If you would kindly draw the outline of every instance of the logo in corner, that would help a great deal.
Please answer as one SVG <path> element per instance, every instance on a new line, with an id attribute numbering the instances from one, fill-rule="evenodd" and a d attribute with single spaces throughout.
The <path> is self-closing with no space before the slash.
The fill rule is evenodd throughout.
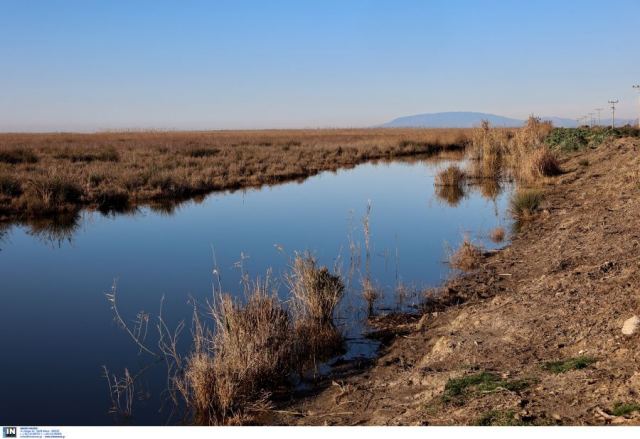
<path id="1" fill-rule="evenodd" d="M 2 437 L 5 438 L 16 438 L 17 436 L 17 428 L 15 427 L 3 427 L 3 433 Z"/>

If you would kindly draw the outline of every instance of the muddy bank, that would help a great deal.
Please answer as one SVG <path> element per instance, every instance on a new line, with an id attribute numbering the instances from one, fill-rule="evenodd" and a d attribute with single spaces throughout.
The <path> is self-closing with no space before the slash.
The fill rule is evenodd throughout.
<path id="1" fill-rule="evenodd" d="M 384 320 L 386 346 L 375 362 L 339 366 L 315 394 L 279 403 L 276 422 L 284 424 L 374 425 L 459 425 L 640 424 L 640 331 L 635 330 L 633 315 L 640 315 L 640 170 L 640 139 L 621 139 L 562 157 L 563 175 L 547 179 L 541 186 L 546 194 L 537 214 L 516 233 L 508 248 L 486 256 L 478 270 L 450 281 L 443 289 L 444 301 L 433 304 L 422 316 L 396 316 Z"/>

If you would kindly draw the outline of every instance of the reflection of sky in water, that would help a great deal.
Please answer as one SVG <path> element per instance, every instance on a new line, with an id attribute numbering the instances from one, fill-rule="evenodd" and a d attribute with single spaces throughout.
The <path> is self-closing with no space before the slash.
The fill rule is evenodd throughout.
<path id="1" fill-rule="evenodd" d="M 364 274 L 364 246 L 362 218 L 371 199 L 371 273 L 375 284 L 387 292 L 380 307 L 394 307 L 393 292 L 397 274 L 404 284 L 415 287 L 436 286 L 449 274 L 445 260 L 445 242 L 455 248 L 466 232 L 479 241 L 495 226 L 504 224 L 508 193 L 499 194 L 495 201 L 481 197 L 474 189 L 453 208 L 434 195 L 433 176 L 445 163 L 416 163 L 368 164 L 335 173 L 324 173 L 300 183 L 291 183 L 259 190 L 211 195 L 201 203 L 187 202 L 172 215 L 163 215 L 144 208 L 139 214 L 110 217 L 86 213 L 69 241 L 51 245 L 40 235 L 28 234 L 29 227 L 13 227 L 0 242 L 0 310 L 0 346 L 4 355 L 0 386 L 6 396 L 0 404 L 0 424 L 109 424 L 106 383 L 100 376 L 103 363 L 119 374 L 125 366 L 134 370 L 146 360 L 136 355 L 136 347 L 114 323 L 105 296 L 114 278 L 118 278 L 119 303 L 122 313 L 133 319 L 140 308 L 156 315 L 161 295 L 165 297 L 165 316 L 171 324 L 190 317 L 189 295 L 202 302 L 212 294 L 213 247 L 225 290 L 238 293 L 240 276 L 234 265 L 245 253 L 244 268 L 252 277 L 263 276 L 270 266 L 279 279 L 294 251 L 312 250 L 322 264 L 333 266 L 338 255 L 342 258 L 344 272 L 348 271 L 350 233 L 363 250 L 361 270 Z M 167 413 L 157 414 L 164 373 L 159 367 L 147 374 L 137 388 L 151 387 L 151 400 L 135 403 L 136 423 L 164 423 Z M 359 299 L 348 299 L 340 315 L 346 319 L 363 313 Z M 361 275 L 356 274 L 353 280 L 358 285 Z"/>

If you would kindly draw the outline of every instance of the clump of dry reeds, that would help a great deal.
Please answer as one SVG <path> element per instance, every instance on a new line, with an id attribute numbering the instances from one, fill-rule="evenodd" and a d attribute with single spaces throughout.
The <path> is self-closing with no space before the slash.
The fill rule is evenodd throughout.
<path id="1" fill-rule="evenodd" d="M 502 227 L 497 227 L 492 230 L 490 234 L 490 238 L 493 242 L 498 243 L 502 242 L 505 238 L 506 234 L 505 229 Z"/>
<path id="2" fill-rule="evenodd" d="M 481 262 L 483 258 L 483 252 L 481 248 L 473 244 L 468 237 L 465 237 L 461 245 L 449 258 L 449 264 L 453 267 L 465 271 L 473 270 L 479 268 Z"/>
<path id="3" fill-rule="evenodd" d="M 558 175 L 561 171 L 556 157 L 543 142 L 553 128 L 551 123 L 530 115 L 525 125 L 519 129 L 491 128 L 488 122 L 484 121 L 480 127 L 475 129 L 472 135 L 470 154 L 472 161 L 467 176 L 472 179 L 498 179 L 505 170 L 511 171 L 513 177 L 527 183 L 533 182 L 544 176 Z"/>
<path id="4" fill-rule="evenodd" d="M 192 330 L 193 347 L 187 355 L 181 355 L 177 348 L 181 325 L 173 332 L 169 331 L 160 313 L 157 326 L 160 336 L 158 354 L 144 344 L 148 318 L 138 320 L 131 330 L 117 309 L 115 285 L 108 295 L 116 320 L 143 351 L 155 357 L 165 358 L 167 362 L 171 395 L 177 403 L 181 398 L 195 417 L 195 423 L 210 425 L 250 423 L 257 415 L 271 409 L 270 396 L 274 389 L 289 385 L 292 372 L 302 373 L 339 352 L 343 346 L 343 335 L 334 322 L 334 314 L 343 296 L 344 286 L 340 277 L 332 273 L 325 267 L 318 267 L 314 258 L 307 254 L 294 256 L 291 274 L 286 277 L 293 296 L 291 308 L 279 299 L 269 281 L 245 282 L 246 299 L 242 300 L 220 293 L 208 307 L 208 314 L 213 318 L 214 326 L 209 330 L 195 305 Z M 110 386 L 112 399 L 119 398 Z M 126 413 L 132 413 L 129 406 Z"/>
<path id="5" fill-rule="evenodd" d="M 528 182 L 533 182 L 543 177 L 554 176 L 561 174 L 562 172 L 560 165 L 556 156 L 547 146 L 541 146 L 529 153 L 521 163 L 520 174 L 521 179 Z"/>
<path id="6" fill-rule="evenodd" d="M 513 136 L 514 129 L 510 128 L 492 128 L 487 120 L 483 120 L 480 127 L 473 129 L 470 151 L 469 149 L 469 155 L 472 160 L 472 165 L 470 169 L 469 176 L 476 179 L 495 178 L 499 177 L 501 169 L 503 155 L 508 153 L 510 143 Z"/>
<path id="7" fill-rule="evenodd" d="M 520 189 L 512 195 L 510 206 L 511 213 L 516 219 L 520 221 L 529 219 L 538 209 L 543 199 L 544 195 L 542 191 L 535 189 Z"/>
<path id="8" fill-rule="evenodd" d="M 465 172 L 456 165 L 451 165 L 438 173 L 434 181 L 436 197 L 445 201 L 450 205 L 455 207 L 465 195 L 465 184 L 467 176 Z"/>
<path id="9" fill-rule="evenodd" d="M 377 302 L 381 295 L 380 293 L 373 284 L 369 277 L 365 277 L 362 282 L 362 296 L 365 301 L 367 305 L 367 312 L 369 317 L 373 316 L 375 312 L 375 306 Z"/>
<path id="10" fill-rule="evenodd" d="M 314 258 L 308 254 L 295 256 L 290 274 L 287 278 L 291 293 L 297 318 L 307 320 L 311 320 L 323 325 L 333 322 L 333 315 L 336 308 L 343 296 L 344 286 L 339 276 L 330 273 L 327 267 L 318 267 Z"/>
<path id="11" fill-rule="evenodd" d="M 465 172 L 456 165 L 451 165 L 446 168 L 438 173 L 435 180 L 435 184 L 441 186 L 460 186 L 464 184 L 466 177 Z"/>
<path id="12" fill-rule="evenodd" d="M 561 171 L 555 155 L 544 144 L 544 140 L 549 134 L 553 128 L 551 122 L 545 121 L 533 116 L 530 116 L 525 126 L 516 132 L 512 142 L 510 143 L 508 160 L 515 177 L 522 182 L 529 183 L 533 182 L 543 176 L 558 175 Z"/>
<path id="13" fill-rule="evenodd" d="M 209 310 L 215 321 L 215 331 L 208 331 L 198 315 L 194 313 L 193 350 L 184 360 L 178 359 L 172 381 L 174 388 L 183 398 L 189 408 L 193 410 L 197 423 L 210 424 L 230 424 L 247 422 L 254 411 L 268 408 L 268 394 L 278 385 L 286 382 L 292 368 L 294 341 L 293 324 L 289 313 L 274 293 L 268 291 L 268 283 L 257 282 L 244 303 L 227 295 L 222 295 L 211 305 Z M 173 349 L 162 349 L 169 357 L 174 358 Z"/>
<path id="14" fill-rule="evenodd" d="M 292 297 L 294 324 L 297 338 L 296 345 L 297 365 L 299 369 L 310 366 L 315 366 L 317 362 L 334 355 L 343 349 L 343 336 L 334 323 L 334 314 L 344 294 L 344 284 L 339 276 L 331 273 L 327 267 L 318 267 L 315 259 L 310 254 L 298 255 L 294 259 L 291 271 L 287 278 Z"/>

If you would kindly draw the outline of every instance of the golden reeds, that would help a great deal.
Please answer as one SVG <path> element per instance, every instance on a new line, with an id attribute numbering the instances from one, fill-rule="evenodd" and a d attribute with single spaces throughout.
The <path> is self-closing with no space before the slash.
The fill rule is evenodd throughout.
<path id="1" fill-rule="evenodd" d="M 122 208 L 122 204 L 174 200 L 195 196 L 215 190 L 232 189 L 270 184 L 310 176 L 322 171 L 353 166 L 364 161 L 464 149 L 471 130 L 459 129 L 337 129 L 333 130 L 286 130 L 187 132 L 113 132 L 89 134 L 67 133 L 31 134 L 0 133 L 0 180 L 13 182 L 10 190 L 3 189 L 0 195 L 0 215 L 18 217 L 45 215 L 56 210 L 63 211 L 84 206 L 106 209 L 111 207 Z M 73 183 L 77 197 L 49 195 L 48 180 L 58 175 Z"/>

